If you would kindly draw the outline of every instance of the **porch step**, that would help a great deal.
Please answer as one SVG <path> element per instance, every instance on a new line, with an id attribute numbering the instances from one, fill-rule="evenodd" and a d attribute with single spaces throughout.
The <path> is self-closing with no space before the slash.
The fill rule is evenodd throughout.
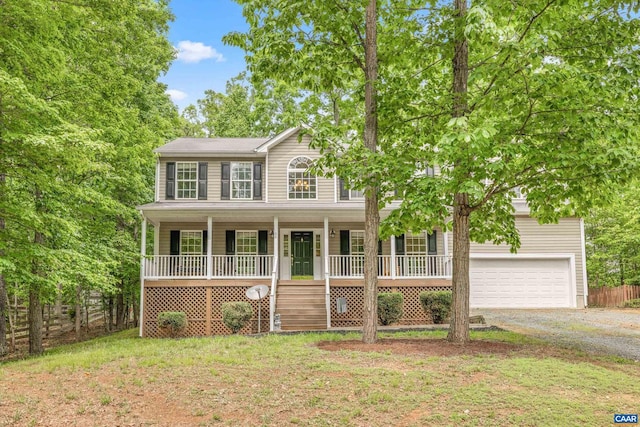
<path id="1" fill-rule="evenodd" d="M 324 281 L 300 280 L 288 280 L 278 282 L 277 289 L 276 313 L 280 314 L 281 324 L 281 330 L 326 330 L 325 285 Z"/>

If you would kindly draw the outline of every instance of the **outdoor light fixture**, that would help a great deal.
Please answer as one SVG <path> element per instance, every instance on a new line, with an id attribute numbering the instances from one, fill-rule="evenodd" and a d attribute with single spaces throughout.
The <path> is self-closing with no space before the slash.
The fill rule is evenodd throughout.
<path id="1" fill-rule="evenodd" d="M 273 237 L 274 235 L 274 231 L 272 230 L 271 229 L 269 233 L 270 237 Z"/>
<path id="2" fill-rule="evenodd" d="M 330 232 L 330 237 L 333 238 L 335 237 L 335 232 L 333 228 L 332 228 Z"/>

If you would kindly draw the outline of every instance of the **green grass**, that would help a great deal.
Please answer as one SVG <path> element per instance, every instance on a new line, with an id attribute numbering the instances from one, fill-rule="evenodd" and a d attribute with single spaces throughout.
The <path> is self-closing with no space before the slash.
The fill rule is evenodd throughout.
<path id="1" fill-rule="evenodd" d="M 0 394 L 3 408 L 0 425 L 24 425 L 57 404 L 80 421 L 99 413 L 106 424 L 134 420 L 138 423 L 169 425 L 171 420 L 163 418 L 163 408 L 182 417 L 176 423 L 200 425 L 317 425 L 372 426 L 403 425 L 484 426 L 507 425 L 532 426 L 611 425 L 613 413 L 639 413 L 640 364 L 616 358 L 593 357 L 566 349 L 557 349 L 515 333 L 500 331 L 471 331 L 472 339 L 506 342 L 520 347 L 511 354 L 440 357 L 389 352 L 323 351 L 315 345 L 320 341 L 336 341 L 361 338 L 356 334 L 314 333 L 291 335 L 268 335 L 261 337 L 233 336 L 168 340 L 136 338 L 136 331 L 126 331 L 108 337 L 57 348 L 40 357 L 6 363 L 0 367 Z M 424 332 L 380 333 L 381 338 L 436 339 L 445 337 L 446 331 Z M 159 408 L 145 412 L 144 407 Z M 29 390 L 40 390 L 36 396 Z"/>

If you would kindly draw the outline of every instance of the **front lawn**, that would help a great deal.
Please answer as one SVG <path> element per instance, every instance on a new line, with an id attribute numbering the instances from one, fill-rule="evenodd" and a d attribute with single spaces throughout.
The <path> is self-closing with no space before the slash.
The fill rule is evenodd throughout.
<path id="1" fill-rule="evenodd" d="M 139 339 L 134 330 L 107 337 L 51 350 L 41 357 L 6 363 L 0 367 L 0 426 L 9 425 L 125 425 L 183 426 L 192 425 L 269 425 L 422 426 L 426 425 L 475 426 L 517 425 L 522 426 L 612 425 L 614 413 L 640 413 L 640 363 L 617 359 L 595 357 L 538 343 L 512 333 L 493 331 L 471 333 L 474 340 L 486 341 L 468 350 L 447 349 L 443 332 L 380 334 L 384 339 L 379 346 L 358 346 L 359 335 L 327 333 L 254 337 L 238 336 L 172 340 Z"/>

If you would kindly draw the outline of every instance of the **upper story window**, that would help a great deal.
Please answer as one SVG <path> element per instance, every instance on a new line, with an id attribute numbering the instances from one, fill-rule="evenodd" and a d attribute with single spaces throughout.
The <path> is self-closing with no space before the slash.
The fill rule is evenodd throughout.
<path id="1" fill-rule="evenodd" d="M 176 162 L 177 173 L 177 177 L 176 181 L 177 185 L 177 199 L 195 199 L 197 196 L 197 162 Z"/>
<path id="2" fill-rule="evenodd" d="M 262 163 L 258 162 L 248 162 L 221 162 L 221 200 L 262 200 Z"/>
<path id="3" fill-rule="evenodd" d="M 252 162 L 239 162 L 237 163 L 231 163 L 231 199 L 252 199 L 252 185 L 253 181 L 252 172 Z"/>
<path id="4" fill-rule="evenodd" d="M 360 200 L 358 201 L 364 200 L 364 191 L 361 190 L 349 189 L 347 184 L 345 180 L 338 178 L 339 196 L 339 200 Z"/>
<path id="5" fill-rule="evenodd" d="M 167 200 L 178 199 L 194 199 L 207 200 L 207 186 L 208 162 L 166 162 L 166 180 L 165 197 Z"/>
<path id="6" fill-rule="evenodd" d="M 317 185 L 316 176 L 312 174 L 309 170 L 312 164 L 312 159 L 302 156 L 293 159 L 289 162 L 288 169 L 288 199 L 316 199 Z"/>

